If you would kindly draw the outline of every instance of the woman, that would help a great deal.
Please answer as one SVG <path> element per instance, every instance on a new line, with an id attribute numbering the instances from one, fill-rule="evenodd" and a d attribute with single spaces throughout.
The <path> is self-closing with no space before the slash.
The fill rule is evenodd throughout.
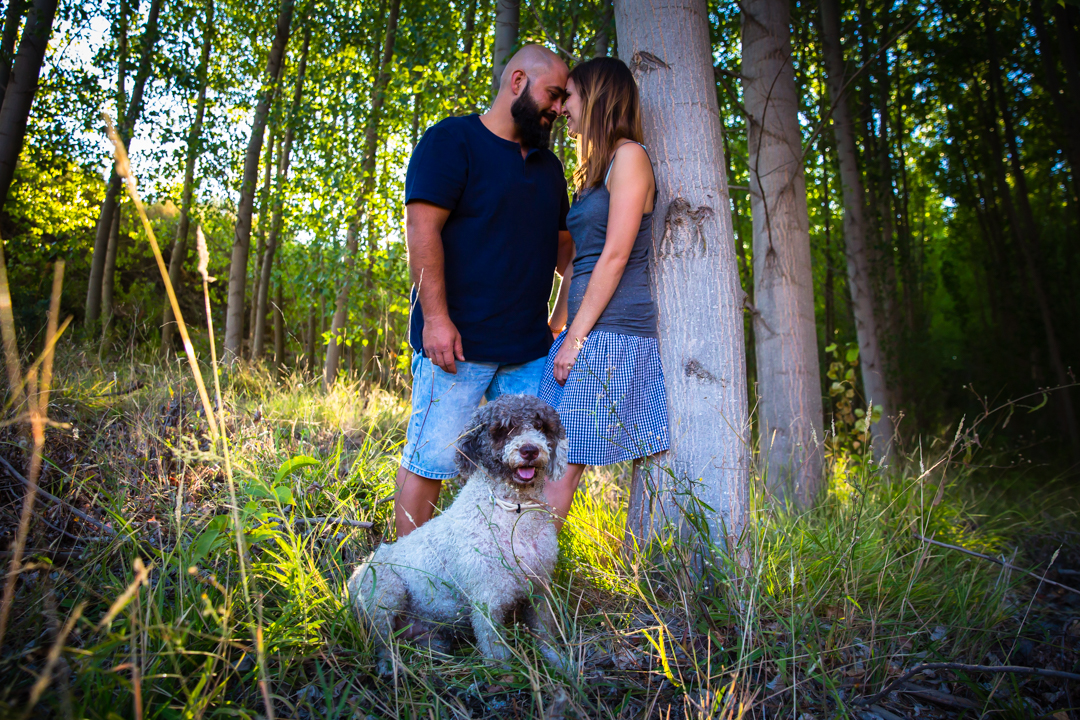
<path id="1" fill-rule="evenodd" d="M 549 353 L 538 396 L 556 408 L 567 431 L 569 469 L 562 480 L 548 485 L 547 499 L 561 522 L 566 517 L 585 467 L 646 458 L 668 448 L 667 403 L 657 340 L 657 316 L 649 284 L 652 214 L 657 190 L 650 160 L 643 144 L 639 94 L 632 74 L 624 63 L 614 58 L 597 58 L 578 65 L 569 75 L 564 106 L 568 132 L 577 137 L 578 165 L 574 178 L 577 193 L 566 220 L 575 245 L 575 259 L 563 279 L 551 321 L 553 332 L 561 330 Z"/>

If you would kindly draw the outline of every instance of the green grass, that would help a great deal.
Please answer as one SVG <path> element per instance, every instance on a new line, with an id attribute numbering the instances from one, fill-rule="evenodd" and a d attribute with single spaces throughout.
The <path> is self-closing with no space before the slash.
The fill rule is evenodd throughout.
<path id="1" fill-rule="evenodd" d="M 344 718 L 571 717 L 860 717 L 851 701 L 924 659 L 983 663 L 991 652 L 1004 662 L 1018 635 L 1063 647 L 1058 669 L 1076 671 L 1075 646 L 1038 635 L 1061 598 L 1030 606 L 1034 583 L 999 566 L 916 541 L 913 532 L 1006 558 L 1023 567 L 1046 565 L 1055 537 L 1076 568 L 1075 503 L 1067 490 L 1019 480 L 994 484 L 959 460 L 924 472 L 915 460 L 893 476 L 850 463 L 830 463 L 831 488 L 815 511 L 795 517 L 757 503 L 736 564 L 723 554 L 704 576 L 683 571 L 700 559 L 694 537 L 668 544 L 659 564 L 623 557 L 622 546 L 627 468 L 617 467 L 587 474 L 561 540 L 556 580 L 561 642 L 576 671 L 567 677 L 545 664 L 525 631 L 517 631 L 510 668 L 486 665 L 466 642 L 447 658 L 403 643 L 400 675 L 388 681 L 375 675 L 372 642 L 344 601 L 345 582 L 357 562 L 389 535 L 392 483 L 409 407 L 401 396 L 357 382 L 341 382 L 327 395 L 301 374 L 277 380 L 266 370 L 241 369 L 225 382 L 226 423 L 247 553 L 246 593 L 230 518 L 228 481 L 220 459 L 210 454 L 193 386 L 180 368 L 132 358 L 115 376 L 85 355 L 70 354 L 60 360 L 51 416 L 71 426 L 48 430 L 43 488 L 112 525 L 119 537 L 110 540 L 43 502 L 27 546 L 39 551 L 21 577 L 0 664 L 0 707 L 5 715 L 104 718 L 266 717 L 269 697 L 276 717 Z M 939 673 L 939 680 L 999 717 L 1029 717 L 1067 707 L 1067 698 L 1045 699 L 1063 686 L 958 673 Z M 18 467 L 24 462 L 15 427 L 0 428 L 0 452 Z M 297 525 L 294 518 L 330 517 L 374 522 L 373 528 Z M 11 483 L 2 523 L 13 528 L 22 486 Z M 32 688 L 48 667 L 47 685 L 34 708 L 27 707 Z M 276 480 L 288 460 L 301 456 L 313 459 Z M 923 701 L 927 717 L 947 710 Z M 885 700 L 898 710 L 911 700 Z"/>

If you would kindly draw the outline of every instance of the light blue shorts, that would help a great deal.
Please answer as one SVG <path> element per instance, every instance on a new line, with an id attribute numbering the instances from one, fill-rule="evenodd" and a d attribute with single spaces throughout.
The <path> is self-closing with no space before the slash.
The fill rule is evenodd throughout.
<path id="1" fill-rule="evenodd" d="M 522 364 L 507 364 L 457 361 L 455 375 L 445 372 L 420 353 L 414 353 L 412 363 L 412 412 L 401 464 L 403 468 L 422 477 L 435 480 L 449 479 L 458 476 L 455 464 L 457 442 L 483 397 L 491 401 L 503 395 L 516 394 L 537 395 L 546 357 Z"/>

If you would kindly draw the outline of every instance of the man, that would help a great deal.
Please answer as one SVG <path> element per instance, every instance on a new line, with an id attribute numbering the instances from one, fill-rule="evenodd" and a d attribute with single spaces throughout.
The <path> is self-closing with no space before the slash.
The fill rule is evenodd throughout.
<path id="1" fill-rule="evenodd" d="M 413 350 L 412 415 L 396 483 L 395 520 L 398 537 L 404 536 L 430 519 L 444 479 L 455 477 L 455 444 L 481 399 L 516 393 L 536 394 L 552 336 L 546 316 L 554 269 L 562 274 L 573 250 L 567 227 L 568 189 L 561 164 L 547 146 L 552 125 L 562 111 L 568 68 L 552 51 L 531 44 L 514 55 L 503 70 L 498 95 L 487 114 L 445 119 L 428 130 L 415 148 L 406 176 L 406 234 L 413 291 L 410 339 Z"/>

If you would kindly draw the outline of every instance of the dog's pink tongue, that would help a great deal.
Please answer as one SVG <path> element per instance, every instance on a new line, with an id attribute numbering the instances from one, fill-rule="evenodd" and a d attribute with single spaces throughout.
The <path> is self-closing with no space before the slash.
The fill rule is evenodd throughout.
<path id="1" fill-rule="evenodd" d="M 521 479 L 525 480 L 529 480 L 533 478 L 535 474 L 536 468 L 532 467 L 524 467 L 517 470 L 517 474 Z"/>

